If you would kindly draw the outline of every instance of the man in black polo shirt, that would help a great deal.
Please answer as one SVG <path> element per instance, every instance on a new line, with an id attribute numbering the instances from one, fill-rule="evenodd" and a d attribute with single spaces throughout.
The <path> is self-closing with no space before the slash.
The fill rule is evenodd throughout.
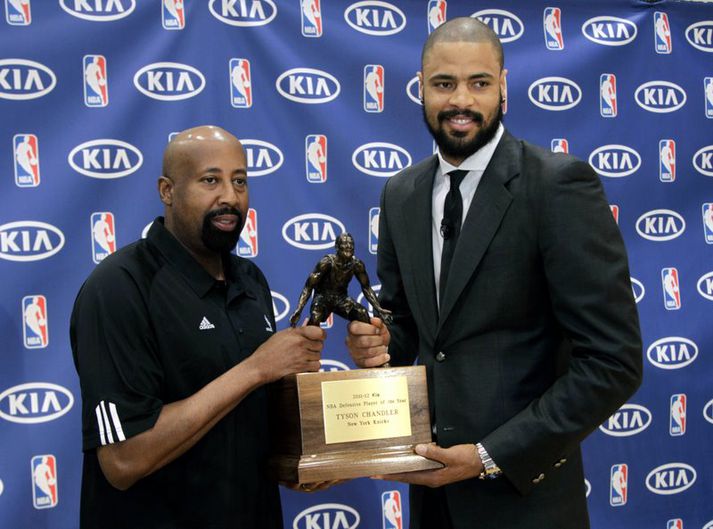
<path id="1" fill-rule="evenodd" d="M 87 279 L 75 302 L 70 329 L 73 357 L 81 381 L 84 461 L 81 508 L 82 529 L 141 528 L 283 528 L 277 484 L 265 478 L 268 438 L 265 384 L 291 373 L 317 370 L 325 332 L 316 326 L 293 328 L 276 333 L 270 290 L 262 273 L 252 262 L 230 254 L 238 239 L 248 208 L 246 157 L 237 138 L 217 127 L 199 127 L 182 132 L 168 144 L 158 188 L 166 216 L 155 220 L 146 238 L 126 247 L 104 260 Z"/>

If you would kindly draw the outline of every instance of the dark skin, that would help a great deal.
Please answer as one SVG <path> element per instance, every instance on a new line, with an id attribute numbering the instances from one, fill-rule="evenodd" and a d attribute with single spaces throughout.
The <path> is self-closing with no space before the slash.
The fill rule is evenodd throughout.
<path id="1" fill-rule="evenodd" d="M 239 363 L 186 399 L 164 404 L 155 425 L 150 429 L 121 442 L 99 447 L 97 453 L 101 468 L 108 481 L 117 489 L 126 490 L 138 481 L 178 458 L 194 445 L 219 421 L 242 401 L 246 396 L 259 387 L 293 373 L 318 370 L 325 334 L 321 328 L 303 326 L 276 333 L 253 352 L 251 356 Z M 203 219 L 209 211 L 227 207 L 238 209 L 244 220 L 248 207 L 247 172 L 245 155 L 239 140 L 219 127 L 206 126 L 193 128 L 181 133 L 169 144 L 164 159 L 164 173 L 158 180 L 159 195 L 164 205 L 165 226 L 207 272 L 217 279 L 225 279 L 221 255 L 205 247 L 200 236 Z M 236 215 L 221 215 L 212 220 L 216 228 L 222 230 L 239 230 L 243 228 Z M 309 485 L 301 490 L 316 490 L 328 484 Z"/>
<path id="2" fill-rule="evenodd" d="M 338 238 L 336 245 L 337 253 L 325 256 L 317 264 L 314 270 L 308 277 L 299 299 L 297 308 L 290 318 L 290 325 L 295 326 L 303 309 L 313 292 L 315 296 L 310 311 L 309 325 L 318 325 L 326 320 L 332 311 L 350 321 L 356 320 L 368 323 L 370 318 L 365 308 L 347 296 L 347 288 L 352 278 L 356 277 L 368 302 L 373 306 L 382 319 L 389 320 L 391 312 L 386 310 L 381 307 L 371 287 L 364 263 L 354 256 L 354 242 L 350 235 L 344 234 Z"/>
<path id="3" fill-rule="evenodd" d="M 503 67 L 502 49 L 490 32 L 477 20 L 464 17 L 453 19 L 438 28 L 424 48 L 422 59 L 422 71 L 418 73 L 422 88 L 422 95 L 426 118 L 433 129 L 441 128 L 451 137 L 466 141 L 472 140 L 481 129 L 492 121 L 507 94 L 506 71 Z M 433 487 L 437 487 L 478 476 L 484 468 L 474 444 L 468 443 L 445 448 L 424 444 L 415 446 L 416 453 L 443 463 L 445 467 L 440 469 L 389 475 L 380 478 Z M 389 360 L 388 347 L 391 337 L 388 329 L 375 318 L 369 323 L 353 322 L 349 324 L 346 342 L 353 360 L 360 367 L 371 367 L 380 365 Z M 484 116 L 484 123 L 477 123 L 465 112 L 442 121 L 438 119 L 439 112 L 454 110 L 478 112 Z M 445 160 L 458 167 L 463 161 L 462 157 L 444 155 Z"/>

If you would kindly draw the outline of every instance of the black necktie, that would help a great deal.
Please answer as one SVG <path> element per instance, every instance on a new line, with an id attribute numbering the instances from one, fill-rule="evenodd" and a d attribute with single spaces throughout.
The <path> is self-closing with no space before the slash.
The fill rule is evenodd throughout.
<path id="1" fill-rule="evenodd" d="M 455 170 L 448 173 L 450 177 L 450 188 L 445 198 L 444 205 L 444 216 L 441 223 L 441 234 L 444 239 L 441 260 L 441 265 L 439 285 L 439 298 L 442 303 L 446 284 L 452 259 L 461 227 L 463 207 L 459 186 L 468 171 L 464 170 Z"/>

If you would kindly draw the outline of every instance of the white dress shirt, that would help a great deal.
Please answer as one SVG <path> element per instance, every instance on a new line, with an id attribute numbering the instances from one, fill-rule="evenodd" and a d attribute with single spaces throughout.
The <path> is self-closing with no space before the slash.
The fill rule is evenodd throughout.
<path id="1" fill-rule="evenodd" d="M 443 245 L 443 238 L 440 232 L 441 224 L 444 212 L 444 204 L 445 198 L 450 188 L 450 177 L 446 176 L 448 172 L 458 169 L 468 171 L 459 188 L 463 202 L 463 216 L 461 220 L 461 226 L 465 220 L 475 193 L 482 176 L 491 159 L 494 152 L 504 132 L 504 127 L 501 122 L 493 139 L 475 153 L 467 158 L 457 167 L 445 161 L 438 151 L 439 166 L 434 179 L 432 195 L 432 246 L 435 288 L 438 303 L 440 304 L 439 296 L 441 260 Z"/>

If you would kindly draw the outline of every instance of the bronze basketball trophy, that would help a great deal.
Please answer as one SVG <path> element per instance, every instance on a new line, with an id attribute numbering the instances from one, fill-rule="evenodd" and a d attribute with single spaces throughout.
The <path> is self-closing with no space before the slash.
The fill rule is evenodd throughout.
<path id="1" fill-rule="evenodd" d="M 431 434 L 425 366 L 408 366 L 297 374 L 282 378 L 271 395 L 272 456 L 269 463 L 272 474 L 281 481 L 295 483 L 312 483 L 384 474 L 439 468 L 442 464 L 416 455 L 413 449 L 416 444 L 431 442 Z M 297 308 L 290 318 L 291 326 L 296 324 L 305 305 L 314 291 L 308 325 L 318 325 L 327 319 L 332 312 L 349 320 L 370 321 L 369 313 L 364 307 L 348 296 L 347 288 L 352 278 L 356 277 L 368 302 L 372 305 L 375 314 L 387 324 L 391 324 L 391 313 L 381 307 L 371 287 L 363 262 L 354 256 L 354 243 L 350 234 L 344 233 L 336 239 L 336 254 L 327 255 L 319 261 L 307 280 L 300 296 Z"/>

